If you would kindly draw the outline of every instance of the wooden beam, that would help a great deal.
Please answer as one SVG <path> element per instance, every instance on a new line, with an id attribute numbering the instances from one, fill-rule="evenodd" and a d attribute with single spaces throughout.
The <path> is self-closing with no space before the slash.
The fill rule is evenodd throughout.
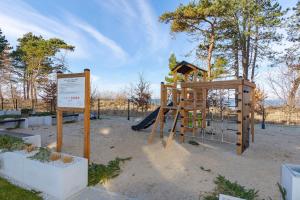
<path id="1" fill-rule="evenodd" d="M 172 127 L 170 131 L 170 133 L 167 139 L 165 147 L 166 148 L 170 146 L 173 140 L 173 138 L 175 134 L 177 122 L 179 116 L 180 110 L 180 105 L 179 105 L 176 111 L 176 113 L 173 123 Z"/>
<path id="2" fill-rule="evenodd" d="M 155 137 L 157 127 L 159 123 L 159 119 L 160 119 L 162 111 L 163 110 L 162 107 L 159 109 L 159 112 L 157 116 L 154 124 L 152 128 L 152 130 L 148 138 L 148 144 L 151 144 L 153 142 L 153 138 Z"/>
<path id="3" fill-rule="evenodd" d="M 85 102 L 84 119 L 84 157 L 90 160 L 90 71 L 89 69 L 85 69 L 84 71 L 85 77 Z"/>
<path id="4" fill-rule="evenodd" d="M 227 81 L 221 81 L 203 82 L 190 82 L 186 83 L 186 82 L 181 83 L 181 87 L 184 88 L 199 88 L 216 89 L 237 89 L 239 85 L 242 85 L 243 83 L 243 81 L 241 80 L 229 80 Z"/>
<path id="5" fill-rule="evenodd" d="M 57 78 L 74 78 L 81 77 L 85 77 L 85 73 L 77 73 L 67 74 L 63 74 L 60 72 L 58 73 L 57 74 Z"/>
<path id="6" fill-rule="evenodd" d="M 62 134 L 63 128 L 62 123 L 63 125 L 63 112 L 60 110 L 56 110 L 57 127 L 57 141 L 56 150 L 57 152 L 61 152 L 62 148 L 62 142 L 63 138 Z"/>
<path id="7" fill-rule="evenodd" d="M 254 111 L 255 101 L 255 88 L 251 88 L 251 129 L 252 143 L 254 142 L 254 133 L 255 135 L 254 128 L 254 115 L 255 115 Z"/>
<path id="8" fill-rule="evenodd" d="M 240 112 L 238 112 L 238 129 L 236 143 L 236 151 L 238 155 L 241 155 L 243 151 L 243 85 L 239 85 L 238 90 L 238 110 L 240 110 Z"/>

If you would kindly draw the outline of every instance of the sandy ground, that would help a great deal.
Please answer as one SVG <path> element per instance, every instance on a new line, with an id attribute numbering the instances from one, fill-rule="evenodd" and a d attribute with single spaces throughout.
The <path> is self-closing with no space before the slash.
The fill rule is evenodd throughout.
<path id="1" fill-rule="evenodd" d="M 270 196 L 274 199 L 279 199 L 279 194 L 276 183 L 280 181 L 280 167 L 282 163 L 293 163 L 300 164 L 300 127 L 296 128 L 279 126 L 269 126 L 263 131 L 257 124 L 255 141 L 245 153 L 241 156 L 235 155 L 235 145 L 229 144 L 221 144 L 217 142 L 206 141 L 202 144 L 198 146 L 194 146 L 187 143 L 180 144 L 176 142 L 168 149 L 164 149 L 158 137 L 152 145 L 147 145 L 147 137 L 152 128 L 143 131 L 137 132 L 132 131 L 130 126 L 136 122 L 132 121 L 128 121 L 124 118 L 116 117 L 107 117 L 103 119 L 91 121 L 91 154 L 92 162 L 105 163 L 118 157 L 126 157 L 131 156 L 132 160 L 125 163 L 121 175 L 104 185 L 107 190 L 138 199 L 170 199 L 174 200 L 178 199 L 198 199 L 203 192 L 211 191 L 214 187 L 213 181 L 216 176 L 220 174 L 233 181 L 237 181 L 246 187 L 258 189 L 261 198 L 266 198 Z M 75 155 L 82 156 L 83 146 L 83 122 L 64 124 L 63 151 Z M 42 137 L 42 145 L 55 146 L 56 136 L 56 126 L 46 127 L 47 126 L 24 129 L 17 129 L 16 131 L 27 133 L 40 134 Z M 199 168 L 211 169 L 211 172 L 206 172 Z"/>

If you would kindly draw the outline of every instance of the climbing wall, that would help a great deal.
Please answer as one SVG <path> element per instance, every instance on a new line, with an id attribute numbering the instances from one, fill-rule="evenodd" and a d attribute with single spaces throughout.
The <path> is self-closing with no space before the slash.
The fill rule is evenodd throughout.
<path id="1" fill-rule="evenodd" d="M 240 84 L 238 91 L 238 116 L 237 125 L 238 123 L 237 141 L 236 146 L 237 144 L 237 152 L 238 154 L 242 154 L 249 146 L 250 136 L 250 109 L 251 105 L 250 100 L 250 94 L 251 89 L 249 86 L 241 85 Z"/>

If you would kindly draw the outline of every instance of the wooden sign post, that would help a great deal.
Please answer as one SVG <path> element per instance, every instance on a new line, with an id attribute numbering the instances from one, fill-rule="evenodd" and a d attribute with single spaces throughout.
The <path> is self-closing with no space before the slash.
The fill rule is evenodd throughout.
<path id="1" fill-rule="evenodd" d="M 61 152 L 63 140 L 63 112 L 84 112 L 84 147 L 83 154 L 85 158 L 90 159 L 90 70 L 85 68 L 84 73 L 64 74 L 60 72 L 57 73 L 57 109 L 56 113 L 57 117 L 57 152 Z"/>

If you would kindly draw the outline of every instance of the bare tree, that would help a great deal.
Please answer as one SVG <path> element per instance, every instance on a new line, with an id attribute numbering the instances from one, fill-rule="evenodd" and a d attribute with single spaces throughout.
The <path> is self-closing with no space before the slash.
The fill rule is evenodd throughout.
<path id="1" fill-rule="evenodd" d="M 56 110 L 57 90 L 57 85 L 56 81 L 49 81 L 47 84 L 42 87 L 42 89 L 43 93 L 39 95 L 43 100 L 46 103 L 50 105 L 50 111 L 52 112 Z"/>
<path id="2" fill-rule="evenodd" d="M 134 86 L 132 88 L 132 94 L 131 98 L 132 102 L 136 105 L 139 110 L 140 108 L 142 112 L 147 111 L 149 108 L 151 97 L 150 86 L 149 82 L 146 81 L 143 75 L 144 74 L 139 74 L 139 78 L 138 83 Z"/>
<path id="3" fill-rule="evenodd" d="M 297 89 L 295 89 L 295 82 L 297 82 L 297 72 L 283 66 L 278 68 L 279 69 L 277 75 L 273 71 L 272 75 L 270 74 L 268 78 L 270 87 L 271 87 L 273 94 L 275 94 L 278 98 L 283 104 L 283 111 L 287 116 L 287 123 L 289 124 L 291 121 L 291 116 L 293 112 L 295 112 L 297 106 L 296 101 L 298 97 Z"/>

